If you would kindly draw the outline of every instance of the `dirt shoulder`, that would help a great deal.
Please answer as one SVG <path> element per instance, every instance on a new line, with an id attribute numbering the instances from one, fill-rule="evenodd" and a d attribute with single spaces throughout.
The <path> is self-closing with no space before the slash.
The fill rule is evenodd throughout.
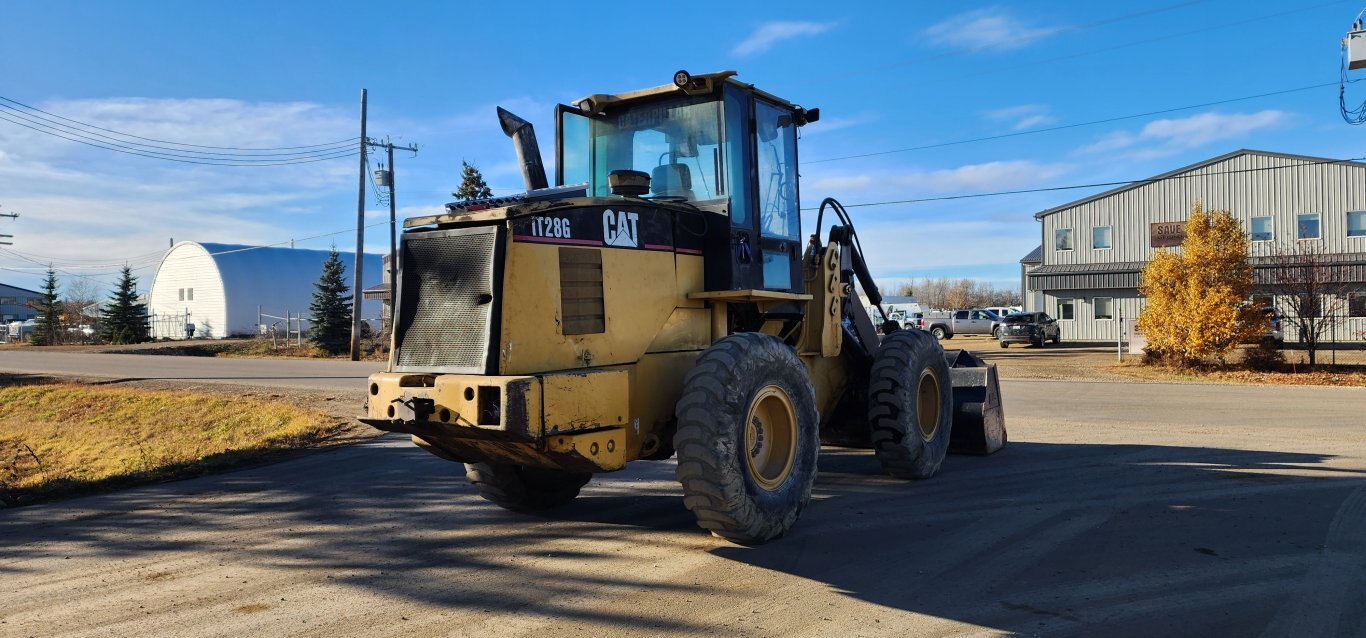
<path id="1" fill-rule="evenodd" d="M 958 337 L 941 342 L 945 349 L 965 349 L 998 366 L 998 373 L 1002 379 L 1033 379 L 1162 383 L 1248 384 L 1346 386 L 1366 387 L 1366 349 L 1339 350 L 1336 354 L 1336 369 L 1326 364 L 1333 361 L 1334 353 L 1319 352 L 1320 367 L 1308 372 L 1303 366 L 1306 356 L 1303 350 L 1287 349 L 1283 351 L 1289 368 L 1282 372 L 1258 372 L 1236 369 L 1187 371 L 1144 365 L 1139 355 L 1118 354 L 1115 344 L 1096 344 L 1074 343 L 1049 344 L 1044 347 L 1015 345 L 1003 350 L 996 341 L 987 337 Z M 1238 360 L 1241 354 L 1236 352 L 1231 359 Z"/>

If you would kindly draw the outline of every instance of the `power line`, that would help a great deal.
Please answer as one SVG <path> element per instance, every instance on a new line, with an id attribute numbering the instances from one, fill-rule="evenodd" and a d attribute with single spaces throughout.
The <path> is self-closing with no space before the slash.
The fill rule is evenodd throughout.
<path id="1" fill-rule="evenodd" d="M 221 150 L 248 151 L 260 151 L 291 150 L 317 148 L 352 143 L 359 138 L 353 137 L 328 143 L 298 146 L 253 148 L 249 147 L 229 147 L 201 145 L 162 140 L 134 135 L 113 130 L 54 114 L 0 95 L 0 100 L 68 122 L 82 126 L 126 137 L 148 141 L 187 147 Z"/>
<path id="2" fill-rule="evenodd" d="M 1140 179 L 1049 187 L 1043 187 L 981 193 L 973 193 L 956 195 L 848 204 L 843 204 L 844 208 L 865 207 L 900 204 L 909 204 L 1000 196 L 1116 186 L 1135 185 L 1143 185 L 1173 180 L 1202 178 L 1211 176 L 1303 168 L 1310 166 L 1363 161 L 1366 157 L 1307 161 L 1301 164 L 1220 171 Z M 803 211 L 813 211 L 817 208 L 802 208 Z"/>
<path id="3" fill-rule="evenodd" d="M 358 152 L 350 148 L 327 155 L 320 155 L 309 159 L 267 160 L 244 159 L 232 161 L 221 161 L 215 158 L 184 159 L 188 157 L 198 157 L 191 155 L 181 155 L 155 151 L 146 151 L 99 141 L 90 141 L 51 130 L 50 127 L 42 128 L 9 118 L 4 114 L 0 114 L 0 120 L 4 120 L 25 128 L 71 141 L 106 150 L 175 162 L 216 166 L 276 166 L 317 162 L 354 155 Z"/>
<path id="4" fill-rule="evenodd" d="M 226 161 L 231 160 L 247 162 L 310 158 L 348 148 L 350 146 L 332 145 L 331 147 L 308 151 L 266 152 L 235 152 L 231 153 L 208 151 L 200 151 L 122 140 L 112 136 L 81 130 L 41 116 L 34 115 L 0 104 L 0 112 L 45 129 L 63 133 L 99 143 L 179 157 Z M 262 156 L 266 159 L 255 159 Z"/>
<path id="5" fill-rule="evenodd" d="M 890 150 L 812 160 L 806 160 L 804 164 L 812 164 L 848 160 L 938 148 L 1038 134 L 1146 117 L 1280 95 L 1334 86 L 1338 85 L 1337 81 L 1328 83 L 1318 84 L 1240 97 L 1108 118 L 1043 128 L 945 142 L 935 143 Z"/>

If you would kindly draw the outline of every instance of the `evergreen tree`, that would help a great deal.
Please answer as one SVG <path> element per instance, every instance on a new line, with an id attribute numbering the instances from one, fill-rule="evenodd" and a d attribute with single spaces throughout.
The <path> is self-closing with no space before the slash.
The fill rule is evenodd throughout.
<path id="1" fill-rule="evenodd" d="M 324 262 L 320 278 L 314 285 L 316 289 L 310 306 L 311 322 L 309 337 L 310 342 L 329 353 L 335 354 L 348 350 L 350 343 L 351 315 L 353 295 L 347 294 L 350 290 L 345 281 L 345 268 L 334 246 L 329 254 L 328 259 Z"/>
<path id="2" fill-rule="evenodd" d="M 35 319 L 35 326 L 31 338 L 31 344 L 40 346 L 58 344 L 61 334 L 61 304 L 58 298 L 58 282 L 53 269 L 49 268 L 46 274 L 41 293 L 36 304 L 30 306 L 40 313 Z"/>
<path id="3" fill-rule="evenodd" d="M 481 173 L 477 167 L 462 160 L 462 181 L 457 191 L 452 195 L 460 200 L 479 199 L 492 197 L 493 193 L 486 183 Z"/>
<path id="4" fill-rule="evenodd" d="M 144 342 L 149 340 L 149 332 L 146 305 L 137 301 L 136 280 L 131 274 L 131 267 L 124 265 L 117 287 L 111 296 L 106 308 L 101 310 L 101 338 L 107 343 L 119 344 Z"/>

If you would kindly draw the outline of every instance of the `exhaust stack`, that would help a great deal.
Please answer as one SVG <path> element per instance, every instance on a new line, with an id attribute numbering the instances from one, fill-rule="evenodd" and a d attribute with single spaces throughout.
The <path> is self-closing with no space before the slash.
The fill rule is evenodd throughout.
<path id="1" fill-rule="evenodd" d="M 544 167 L 532 124 L 498 106 L 497 111 L 503 132 L 513 140 L 526 187 L 528 191 L 547 188 L 548 184 Z"/>

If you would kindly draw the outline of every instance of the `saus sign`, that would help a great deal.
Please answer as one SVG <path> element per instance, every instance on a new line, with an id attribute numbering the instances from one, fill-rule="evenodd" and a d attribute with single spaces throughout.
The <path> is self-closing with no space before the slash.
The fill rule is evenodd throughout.
<path id="1" fill-rule="evenodd" d="M 681 222 L 676 217 L 679 213 L 647 207 L 638 209 L 618 208 L 578 208 L 514 218 L 512 222 L 513 240 L 517 242 L 541 243 L 675 252 L 702 255 L 702 236 L 675 227 Z"/>

